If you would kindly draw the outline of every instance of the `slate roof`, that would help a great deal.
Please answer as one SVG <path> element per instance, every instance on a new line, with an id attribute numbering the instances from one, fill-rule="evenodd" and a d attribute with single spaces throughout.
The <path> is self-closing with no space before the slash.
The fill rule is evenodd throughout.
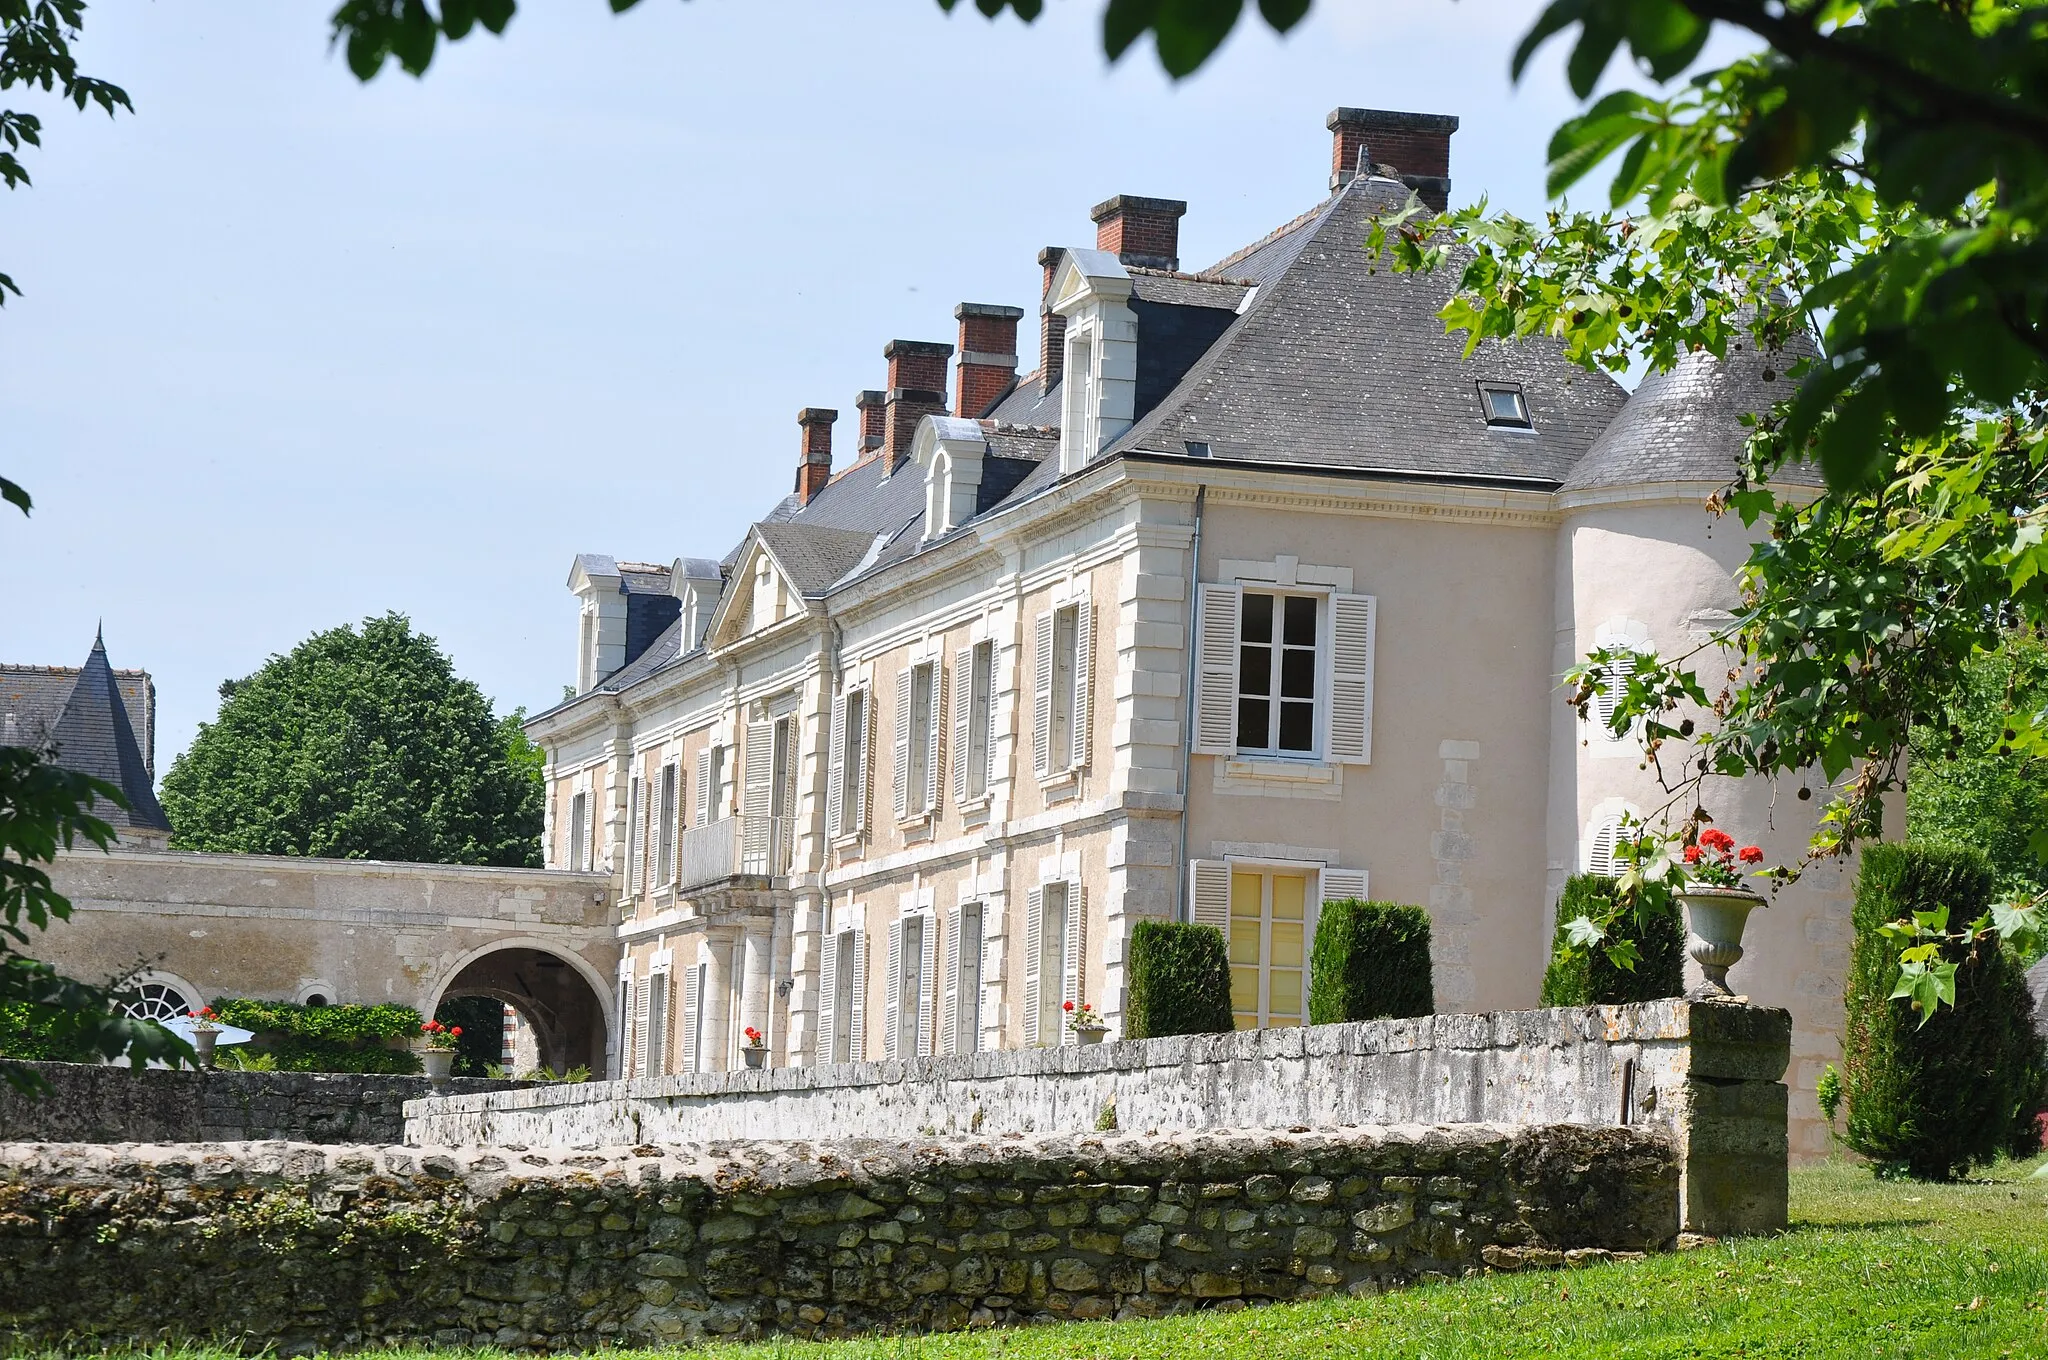
<path id="1" fill-rule="evenodd" d="M 1802 336 L 1785 350 L 1761 353 L 1746 339 L 1733 342 L 1725 361 L 1704 352 L 1685 354 L 1669 372 L 1647 374 L 1618 414 L 1565 479 L 1564 490 L 1571 491 L 1675 481 L 1725 483 L 1734 476 L 1749 433 L 1741 418 L 1764 410 L 1788 392 L 1783 370 L 1796 357 L 1818 353 L 1809 338 Z M 1802 485 L 1819 483 L 1818 471 L 1796 465 L 1783 470 L 1772 480 Z"/>
<path id="2" fill-rule="evenodd" d="M 129 827 L 168 832 L 171 826 L 154 792 L 151 772 L 129 721 L 127 708 L 101 638 L 97 639 L 51 732 L 57 765 L 98 778 L 119 788 L 129 803 L 127 810 L 100 803 L 93 812 L 116 827 Z"/>
<path id="3" fill-rule="evenodd" d="M 755 532 L 787 574 L 791 584 L 805 597 L 817 597 L 863 562 L 874 548 L 876 532 L 849 528 L 844 529 L 792 522 L 764 523 L 755 525 Z M 922 494 L 922 479 L 914 477 L 905 479 L 917 483 Z"/>
<path id="4" fill-rule="evenodd" d="M 1110 446 L 1109 452 L 1138 448 L 1181 452 L 1189 441 L 1207 442 L 1214 457 L 1330 466 L 1436 478 L 1556 487 L 1619 409 L 1627 395 L 1615 382 L 1570 364 L 1552 343 L 1486 344 L 1466 362 L 1461 337 L 1446 335 L 1437 313 L 1452 291 L 1453 277 L 1403 275 L 1369 262 L 1362 247 L 1371 217 L 1405 205 L 1409 190 L 1392 181 L 1359 176 L 1295 230 L 1226 267 L 1259 269 L 1269 277 L 1245 312 L 1190 370 L 1175 392 Z M 1533 430 L 1503 430 L 1486 425 L 1475 384 L 1482 379 L 1520 382 L 1532 413 Z"/>
<path id="5" fill-rule="evenodd" d="M 0 745 L 39 745 L 49 737 L 83 670 L 79 667 L 0 664 Z M 112 673 L 132 730 L 143 755 L 145 767 L 153 775 L 155 690 L 148 671 L 137 669 L 114 669 Z"/>

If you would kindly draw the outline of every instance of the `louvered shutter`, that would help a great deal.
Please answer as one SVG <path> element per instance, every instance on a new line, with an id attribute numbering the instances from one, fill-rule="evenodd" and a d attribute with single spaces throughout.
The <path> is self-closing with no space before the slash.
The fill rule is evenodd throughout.
<path id="1" fill-rule="evenodd" d="M 910 815 L 908 779 L 912 723 L 911 701 L 913 667 L 905 666 L 898 677 L 894 722 L 893 765 L 894 776 L 893 793 L 895 818 L 900 822 Z"/>
<path id="2" fill-rule="evenodd" d="M 862 1062 L 865 1057 L 865 1007 L 867 984 L 866 955 L 866 935 L 864 929 L 857 928 L 853 933 L 854 966 L 853 971 L 853 996 L 848 1003 L 849 1021 L 849 1061 Z"/>
<path id="3" fill-rule="evenodd" d="M 1629 684 L 1637 665 L 1636 655 L 1632 650 L 1618 654 L 1615 659 L 1608 663 L 1605 683 L 1596 698 L 1595 709 L 1602 736 L 1613 743 L 1626 740 L 1626 734 L 1616 735 L 1609 724 L 1627 693 Z"/>
<path id="4" fill-rule="evenodd" d="M 1064 933 L 1061 1001 L 1072 1004 L 1077 1010 L 1083 999 L 1083 967 L 1085 958 L 1086 910 L 1086 890 L 1077 883 L 1069 881 L 1067 892 L 1066 928 Z M 1077 1038 L 1068 1034 L 1062 1042 L 1078 1042 Z"/>
<path id="5" fill-rule="evenodd" d="M 700 1029 L 702 964 L 696 964 L 684 969 L 682 1017 L 682 1036 L 684 1048 L 682 1070 L 689 1072 L 699 1071 L 701 1067 L 701 1036 Z"/>
<path id="6" fill-rule="evenodd" d="M 944 746 L 947 680 L 941 661 L 936 658 L 930 662 L 930 700 L 926 738 L 925 786 L 922 792 L 924 813 L 935 814 L 939 810 L 946 752 Z"/>
<path id="7" fill-rule="evenodd" d="M 1191 904 L 1191 918 L 1195 924 L 1214 926 L 1228 935 L 1231 898 L 1231 871 L 1227 860 L 1195 860 L 1190 862 Z"/>
<path id="8" fill-rule="evenodd" d="M 1377 602 L 1373 596 L 1338 594 L 1331 596 L 1332 622 L 1332 653 L 1330 727 L 1330 756 L 1335 762 L 1370 763 L 1373 660 Z"/>
<path id="9" fill-rule="evenodd" d="M 745 873 L 767 874 L 773 871 L 769 853 L 772 835 L 771 821 L 774 763 L 774 726 L 772 722 L 756 722 L 748 725 L 745 736 L 745 766 L 742 776 L 742 854 Z"/>
<path id="10" fill-rule="evenodd" d="M 1093 623 L 1095 608 L 1092 600 L 1085 598 L 1076 605 L 1075 635 L 1074 682 L 1069 763 L 1071 768 L 1082 768 L 1088 763 L 1091 726 L 1093 658 L 1094 654 Z"/>
<path id="11" fill-rule="evenodd" d="M 583 840 L 581 852 L 583 869 L 588 872 L 596 870 L 598 866 L 596 849 L 598 837 L 600 819 L 597 814 L 594 796 L 586 795 L 586 809 Z"/>
<path id="12" fill-rule="evenodd" d="M 682 841 L 684 830 L 689 826 L 688 792 L 686 785 L 684 766 L 679 754 L 675 762 L 677 785 L 674 814 L 670 823 L 670 833 L 674 838 L 675 853 L 673 857 L 673 883 L 679 883 L 681 876 Z"/>
<path id="13" fill-rule="evenodd" d="M 845 814 L 844 801 L 845 755 L 847 712 L 847 694 L 843 692 L 835 696 L 831 707 L 828 734 L 827 837 L 836 838 L 845 834 L 844 818 Z"/>
<path id="14" fill-rule="evenodd" d="M 667 1073 L 668 1023 L 672 981 L 668 970 L 649 973 L 649 1009 L 647 1053 L 643 1062 L 642 1076 L 661 1076 Z"/>
<path id="15" fill-rule="evenodd" d="M 903 920 L 899 918 L 889 922 L 886 947 L 884 1009 L 885 1021 L 883 1055 L 885 1060 L 894 1059 L 900 1056 L 898 1039 L 901 1020 L 901 981 Z"/>
<path id="16" fill-rule="evenodd" d="M 998 722 L 999 702 L 997 692 L 998 664 L 995 645 L 992 641 L 988 646 L 988 664 L 986 687 L 988 697 L 987 712 L 986 752 L 987 768 L 984 790 L 992 792 L 998 776 Z"/>
<path id="17" fill-rule="evenodd" d="M 618 1007 L 618 1031 L 615 1074 L 618 1079 L 629 1078 L 633 1072 L 632 1034 L 635 1001 L 633 980 L 629 974 L 619 978 Z"/>
<path id="18" fill-rule="evenodd" d="M 818 1029 L 814 1043 L 814 1064 L 827 1065 L 839 1060 L 833 1049 L 837 1003 L 837 977 L 840 940 L 837 933 L 828 930 L 822 939 Z"/>
<path id="19" fill-rule="evenodd" d="M 1198 753 L 1230 755 L 1236 752 L 1236 718 L 1240 632 L 1241 590 L 1235 586 L 1204 584 L 1199 587 L 1196 623 L 1197 657 L 1193 750 Z"/>
<path id="20" fill-rule="evenodd" d="M 982 1009 L 988 975 L 988 960 L 989 942 L 986 927 L 986 906 L 978 908 L 977 922 L 976 962 L 973 983 L 968 992 L 967 1016 L 969 1026 L 965 1048 L 970 1052 L 979 1051 L 983 1021 Z"/>
<path id="21" fill-rule="evenodd" d="M 972 648 L 958 650 L 954 653 L 952 711 L 952 776 L 953 796 L 957 808 L 967 801 L 967 766 L 969 757 L 971 712 L 974 686 L 973 661 L 975 653 Z"/>
<path id="22" fill-rule="evenodd" d="M 637 1002 L 634 1023 L 634 1044 L 635 1064 L 633 1070 L 635 1076 L 647 1075 L 647 1028 L 651 990 L 651 979 L 643 983 L 637 988 Z"/>
<path id="23" fill-rule="evenodd" d="M 661 797 L 659 803 L 659 822 L 656 834 L 660 846 L 658 858 L 659 886 L 673 886 L 679 878 L 679 841 L 678 820 L 681 801 L 681 765 L 678 759 L 666 762 L 662 769 Z"/>
<path id="24" fill-rule="evenodd" d="M 1024 1039 L 1027 1046 L 1040 1043 L 1040 965 L 1044 916 L 1044 891 L 1042 886 L 1030 888 L 1028 893 L 1024 950 Z"/>
<path id="25" fill-rule="evenodd" d="M 708 824 L 712 819 L 713 779 L 712 775 L 713 747 L 708 747 L 698 755 L 696 770 L 696 811 L 695 824 L 700 827 Z"/>
<path id="26" fill-rule="evenodd" d="M 876 719 L 873 687 L 862 690 L 861 719 L 856 726 L 858 768 L 856 781 L 857 815 L 854 830 L 863 835 L 869 831 L 872 775 L 871 758 Z"/>
<path id="27" fill-rule="evenodd" d="M 938 920 L 935 913 L 928 911 L 922 914 L 921 957 L 918 963 L 919 970 L 917 1030 L 917 1056 L 929 1056 L 936 1053 L 937 1023 L 936 1007 L 938 998 L 936 985 L 937 933 Z"/>
<path id="28" fill-rule="evenodd" d="M 957 906 L 948 910 L 946 918 L 945 941 L 946 958 L 940 1032 L 943 1051 L 948 1054 L 962 1051 L 958 1041 L 962 941 L 961 930 L 963 911 Z"/>
<path id="29" fill-rule="evenodd" d="M 626 891 L 628 895 L 636 895 L 644 891 L 642 879 L 645 861 L 645 809 L 644 777 L 635 774 L 629 782 L 629 818 L 630 834 L 626 873 Z"/>
<path id="30" fill-rule="evenodd" d="M 1052 701 L 1054 614 L 1049 612 L 1038 617 L 1035 626 L 1035 659 L 1036 680 L 1033 714 L 1033 747 L 1034 769 L 1042 777 L 1052 774 L 1050 744 Z"/>
<path id="31" fill-rule="evenodd" d="M 1355 899 L 1361 901 L 1368 900 L 1368 871 L 1327 866 L 1321 870 L 1320 900 L 1323 905 L 1339 901 Z"/>
<path id="32" fill-rule="evenodd" d="M 1617 871 L 1616 853 L 1620 832 L 1619 820 L 1609 820 L 1601 825 L 1596 831 L 1589 847 L 1586 862 L 1586 873 L 1613 877 Z"/>

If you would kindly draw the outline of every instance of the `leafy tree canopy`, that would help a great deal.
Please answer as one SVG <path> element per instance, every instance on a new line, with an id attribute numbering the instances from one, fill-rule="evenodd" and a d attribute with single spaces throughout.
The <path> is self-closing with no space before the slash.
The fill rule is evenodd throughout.
<path id="1" fill-rule="evenodd" d="M 221 710 L 174 763 L 163 781 L 163 802 L 174 827 L 173 847 L 193 850 L 500 865 L 539 865 L 543 799 L 540 757 L 519 729 L 522 712 L 498 718 L 475 684 L 460 678 L 436 644 L 396 613 L 317 634 L 245 679 L 223 683 Z"/>

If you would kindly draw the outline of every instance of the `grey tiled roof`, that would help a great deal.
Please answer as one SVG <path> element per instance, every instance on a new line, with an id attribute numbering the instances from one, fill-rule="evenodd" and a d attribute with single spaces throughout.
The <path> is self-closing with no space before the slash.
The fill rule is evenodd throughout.
<path id="1" fill-rule="evenodd" d="M 76 667 L 0 664 L 0 745 L 39 745 L 48 739 L 82 672 Z M 149 672 L 137 669 L 117 669 L 112 672 L 131 727 L 143 755 L 145 766 L 153 776 L 155 691 Z"/>
<path id="2" fill-rule="evenodd" d="M 1401 208 L 1410 192 L 1398 183 L 1360 177 L 1281 243 L 1294 255 L 1166 400 L 1110 446 L 1178 451 L 1189 441 L 1204 441 L 1218 457 L 1556 485 L 1620 408 L 1626 394 L 1616 383 L 1572 365 L 1552 343 L 1487 344 L 1465 362 L 1461 337 L 1447 336 L 1436 313 L 1450 295 L 1451 277 L 1400 275 L 1369 260 L 1362 245 L 1372 215 Z M 1535 421 L 1533 432 L 1490 429 L 1484 421 L 1475 384 L 1482 379 L 1520 382 Z"/>
<path id="3" fill-rule="evenodd" d="M 93 808 L 94 813 L 115 826 L 170 831 L 170 824 L 154 792 L 151 774 L 136 737 L 101 639 L 96 641 L 51 732 L 58 766 L 93 776 L 119 788 L 130 805 L 125 810 L 102 803 Z"/>
<path id="4" fill-rule="evenodd" d="M 680 659 L 680 643 L 684 622 L 679 618 L 672 622 L 638 655 L 629 663 L 605 678 L 595 689 L 610 692 L 620 692 Z"/>
<path id="5" fill-rule="evenodd" d="M 1725 361 L 1703 352 L 1685 354 L 1669 372 L 1647 374 L 1618 414 L 1564 481 L 1566 491 L 1673 481 L 1724 483 L 1733 478 L 1749 432 L 1741 418 L 1761 412 L 1791 392 L 1783 371 L 1795 357 L 1816 353 L 1811 341 L 1802 335 L 1788 350 L 1760 354 L 1746 338 L 1732 343 Z M 1773 479 L 1798 485 L 1818 482 L 1817 471 L 1794 465 Z"/>
<path id="6" fill-rule="evenodd" d="M 791 584 L 806 597 L 819 595 L 863 562 L 873 549 L 876 533 L 868 530 L 833 528 L 792 522 L 756 524 L 755 532 L 788 576 Z"/>
<path id="7" fill-rule="evenodd" d="M 990 416 L 1002 423 L 1023 426 L 1057 426 L 1061 418 L 1062 389 L 1058 383 L 1048 392 L 1040 392 L 1042 378 L 1036 371 L 1021 378 L 1015 389 L 996 406 Z"/>
<path id="8" fill-rule="evenodd" d="M 1229 282 L 1189 275 L 1130 268 L 1134 298 L 1169 305 L 1214 308 L 1230 311 L 1237 308 L 1252 285 L 1244 282 Z"/>

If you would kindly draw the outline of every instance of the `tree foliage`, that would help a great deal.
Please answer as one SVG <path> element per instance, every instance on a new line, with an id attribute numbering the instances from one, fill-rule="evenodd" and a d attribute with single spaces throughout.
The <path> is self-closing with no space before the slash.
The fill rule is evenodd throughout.
<path id="1" fill-rule="evenodd" d="M 173 764 L 163 782 L 163 801 L 174 828 L 173 847 L 193 850 L 496 865 L 539 865 L 543 794 L 540 768 L 513 715 L 498 719 L 476 685 L 457 676 L 449 659 L 402 615 L 390 614 L 317 634 L 244 679 L 223 684 L 221 710 Z"/>
<path id="2" fill-rule="evenodd" d="M 1309 1017 L 1312 1024 L 1340 1023 L 1388 1017 L 1402 1018 L 1428 1015 L 1435 1012 L 1430 918 L 1422 907 L 1400 903 L 1347 899 L 1323 904 L 1309 957 Z"/>
<path id="3" fill-rule="evenodd" d="M 1140 1039 L 1185 1034 L 1230 1032 L 1234 1027 L 1230 998 L 1230 974 L 1227 948 L 1222 932 L 1213 926 L 1195 923 L 1141 920 L 1134 926 L 1131 942 L 1129 996 L 1124 1038 Z"/>

